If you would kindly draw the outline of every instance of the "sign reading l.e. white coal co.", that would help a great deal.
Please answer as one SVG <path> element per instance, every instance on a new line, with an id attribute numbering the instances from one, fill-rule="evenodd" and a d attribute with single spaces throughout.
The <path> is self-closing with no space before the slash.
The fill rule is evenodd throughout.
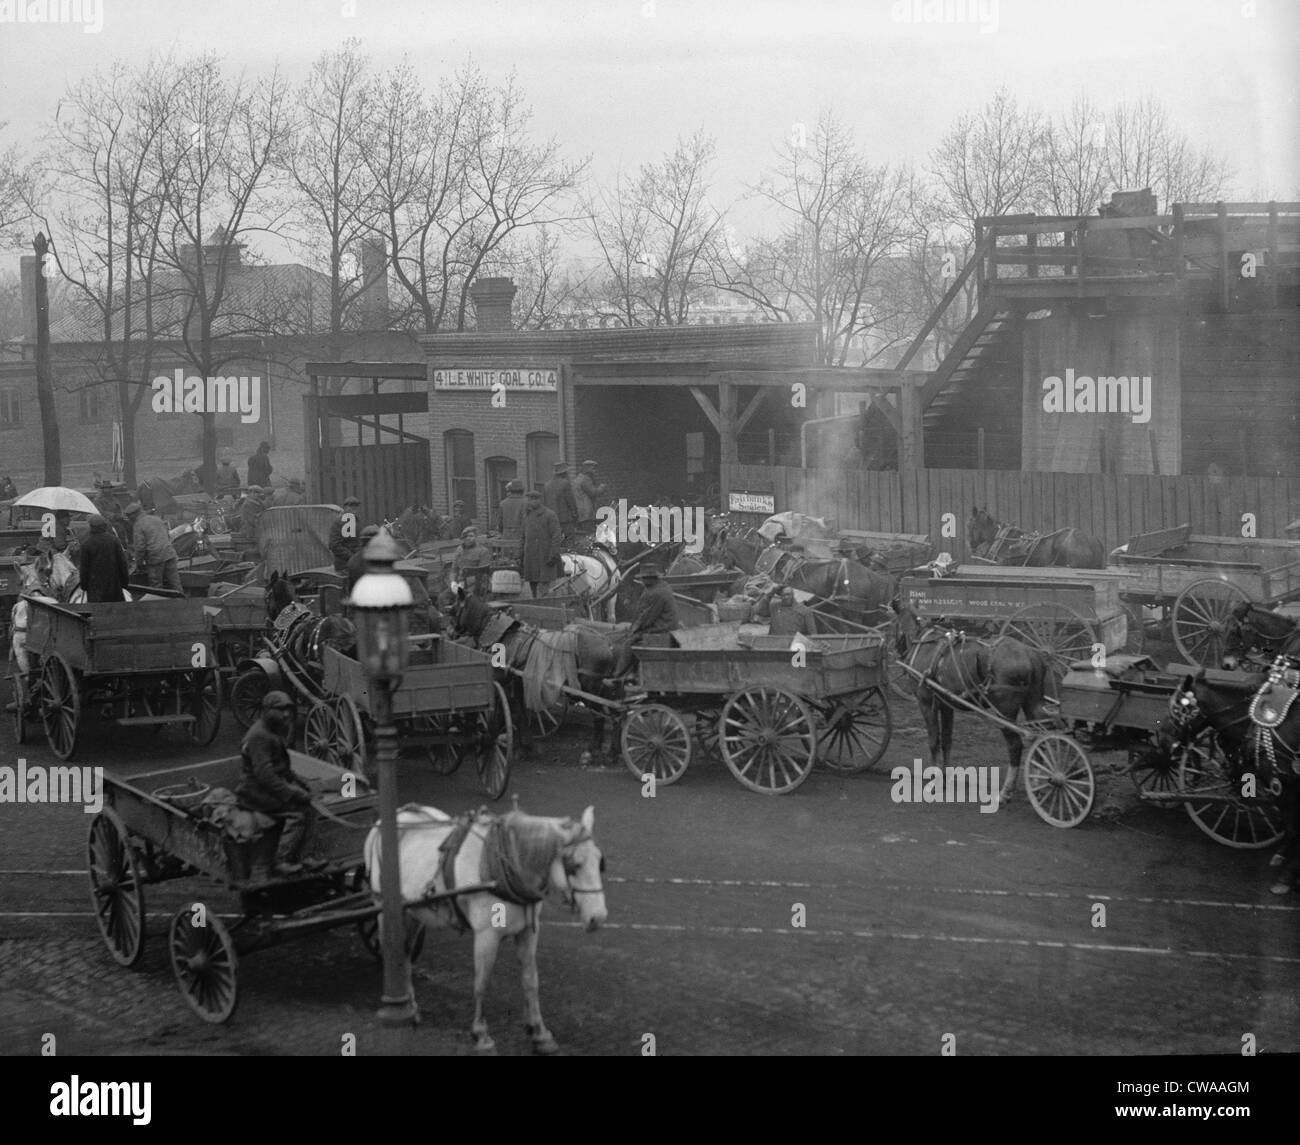
<path id="1" fill-rule="evenodd" d="M 478 390 L 495 391 L 499 390 L 518 391 L 553 392 L 557 390 L 557 370 L 553 368 L 537 367 L 507 367 L 503 368 L 456 368 L 434 369 L 433 374 L 433 385 L 435 390 Z"/>

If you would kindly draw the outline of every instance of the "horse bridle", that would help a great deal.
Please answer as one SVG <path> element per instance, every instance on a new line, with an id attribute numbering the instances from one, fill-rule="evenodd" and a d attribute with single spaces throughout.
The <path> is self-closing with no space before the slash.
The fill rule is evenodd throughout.
<path id="1" fill-rule="evenodd" d="M 598 884 L 596 888 L 583 888 L 573 885 L 570 857 L 566 853 L 573 851 L 584 842 L 593 841 L 589 833 L 585 832 L 576 839 L 562 847 L 560 851 L 561 866 L 564 872 L 568 897 L 564 900 L 571 909 L 576 909 L 577 903 L 576 895 L 585 894 L 603 894 L 603 882 L 598 879 Z M 600 870 L 602 874 L 605 863 L 603 854 L 600 861 Z"/>

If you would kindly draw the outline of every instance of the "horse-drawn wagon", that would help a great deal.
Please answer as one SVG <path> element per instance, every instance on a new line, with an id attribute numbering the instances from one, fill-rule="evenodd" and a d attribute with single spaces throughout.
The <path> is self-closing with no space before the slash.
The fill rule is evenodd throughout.
<path id="1" fill-rule="evenodd" d="M 495 680 L 490 657 L 458 643 L 433 635 L 413 638 L 410 659 L 399 687 L 392 693 L 392 714 L 402 748 L 423 749 L 439 774 L 452 775 L 468 753 L 474 755 L 481 786 L 491 800 L 499 799 L 508 787 L 513 741 L 513 727 L 505 692 Z M 303 743 L 307 753 L 360 773 L 364 770 L 366 738 L 375 718 L 368 680 L 359 662 L 328 643 L 321 648 L 323 673 L 318 697 L 307 712 Z"/>
<path id="2" fill-rule="evenodd" d="M 1244 796 L 1240 772 L 1226 756 L 1215 730 L 1208 726 L 1191 735 L 1175 719 L 1176 703 L 1188 677 L 1199 670 L 1174 664 L 1161 671 L 1147 656 L 1110 657 L 1103 669 L 1080 663 L 1067 674 L 1060 689 L 1059 717 L 1070 729 L 1074 739 L 1101 749 L 1118 747 L 1128 751 L 1128 774 L 1143 801 L 1161 807 L 1183 806 L 1194 823 L 1214 840 L 1233 848 L 1260 849 L 1277 844 L 1283 833 L 1282 813 L 1268 788 L 1259 783 L 1253 797 Z M 1252 693 L 1260 678 L 1244 673 L 1207 670 L 1207 678 L 1236 691 Z M 1086 754 L 1078 748 L 1084 764 L 1090 767 Z"/>
<path id="3" fill-rule="evenodd" d="M 1072 661 L 1089 658 L 1099 645 L 1108 653 L 1123 651 L 1128 640 L 1128 618 L 1120 598 L 1123 575 L 1103 570 L 982 566 L 958 566 L 953 576 L 905 576 L 899 584 L 899 610 L 913 613 L 924 622 L 941 624 L 984 635 L 1012 636 L 1046 654 L 1056 679 L 1063 677 Z"/>
<path id="4" fill-rule="evenodd" d="M 1187 524 L 1134 537 L 1111 556 L 1127 578 L 1121 594 L 1133 608 L 1159 608 L 1171 622 L 1172 636 L 1180 654 L 1189 662 L 1217 669 L 1223 660 L 1234 607 L 1247 601 L 1271 606 L 1300 598 L 1300 541 L 1192 535 Z"/>
<path id="5" fill-rule="evenodd" d="M 238 999 L 238 958 L 285 940 L 352 923 L 373 937 L 378 908 L 364 878 L 363 841 L 375 814 L 376 797 L 344 788 L 357 780 L 330 764 L 295 752 L 290 757 L 294 772 L 312 788 L 315 799 L 328 813 L 317 820 L 311 856 L 320 870 L 284 878 L 264 874 L 274 858 L 282 830 L 279 822 L 259 833 L 225 827 L 216 816 L 205 816 L 204 798 L 220 789 L 232 791 L 240 782 L 241 762 L 237 756 L 123 778 L 105 774 L 104 809 L 92 820 L 88 842 L 89 875 L 96 920 L 111 955 L 123 967 L 137 966 L 146 942 L 145 886 L 203 875 L 240 899 L 240 919 L 228 928 L 212 902 L 189 901 L 174 914 L 168 928 L 168 954 L 179 990 L 190 1008 L 205 1021 L 220 1024 L 231 1017 Z"/>
<path id="6" fill-rule="evenodd" d="M 219 730 L 222 689 L 202 602 L 195 599 L 146 600 L 120 603 L 62 604 L 39 598 L 29 598 L 25 648 L 30 670 L 12 672 L 14 728 L 18 742 L 25 742 L 28 721 L 39 716 L 52 749 L 61 759 L 70 759 L 75 752 L 83 718 L 87 711 L 111 712 L 113 722 L 122 727 L 182 724 L 196 745 L 210 744 Z"/>
<path id="7" fill-rule="evenodd" d="M 882 758 L 893 728 L 889 706 L 883 690 L 885 637 L 879 633 L 810 637 L 754 636 L 741 648 L 639 648 L 640 678 L 647 700 L 626 710 L 621 736 L 623 760 L 635 776 L 653 775 L 658 784 L 670 784 L 683 776 L 698 747 L 718 750 L 735 778 L 750 790 L 772 795 L 792 792 L 806 780 L 816 761 L 841 774 L 869 769 Z"/>

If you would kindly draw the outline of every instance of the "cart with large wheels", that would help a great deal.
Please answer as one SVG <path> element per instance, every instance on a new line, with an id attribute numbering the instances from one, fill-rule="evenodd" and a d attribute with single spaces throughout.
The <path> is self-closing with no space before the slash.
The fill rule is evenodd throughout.
<path id="1" fill-rule="evenodd" d="M 98 927 L 111 956 L 122 966 L 135 967 L 142 957 L 148 932 L 145 891 L 149 886 L 184 878 L 207 878 L 209 887 L 175 911 L 167 927 L 167 949 L 175 981 L 188 1007 L 204 1021 L 222 1024 L 234 1014 L 239 995 L 239 961 L 256 950 L 339 926 L 357 925 L 365 942 L 374 932 L 379 908 L 364 879 L 363 843 L 376 815 L 376 797 L 357 787 L 358 779 L 327 762 L 291 752 L 292 770 L 312 788 L 315 802 L 321 810 L 308 856 L 313 870 L 285 877 L 268 874 L 282 834 L 279 822 L 251 839 L 235 838 L 205 814 L 204 797 L 218 789 L 234 790 L 241 778 L 241 759 L 232 757 L 125 778 L 105 774 L 104 807 L 91 822 L 87 847 L 91 902 Z M 228 926 L 222 919 L 233 896 L 239 904 L 237 921 Z M 408 936 L 408 952 L 415 956 L 415 936 Z"/>
<path id="2" fill-rule="evenodd" d="M 621 729 L 622 759 L 638 779 L 650 774 L 660 786 L 674 783 L 683 775 L 698 751 L 719 753 L 736 780 L 754 792 L 770 795 L 791 793 L 807 779 L 816 762 L 843 775 L 868 770 L 882 759 L 892 731 L 892 718 L 884 687 L 884 636 L 872 633 L 816 637 L 755 636 L 749 646 L 737 649 L 640 647 L 637 652 L 645 701 L 628 706 Z"/>
<path id="3" fill-rule="evenodd" d="M 421 750 L 440 774 L 452 774 L 467 755 L 473 757 L 481 786 L 491 800 L 499 799 L 508 787 L 513 743 L 513 727 L 505 691 L 496 681 L 490 657 L 439 635 L 412 637 L 410 659 L 399 687 L 392 692 L 392 715 L 402 750 Z M 321 648 L 323 672 L 320 695 L 307 712 L 304 745 L 307 752 L 360 774 L 364 769 L 366 745 L 374 724 L 374 699 L 361 663 L 328 645 Z"/>
<path id="4" fill-rule="evenodd" d="M 1212 728 L 1190 737 L 1182 732 L 1170 714 L 1180 685 L 1198 668 L 1170 664 L 1163 672 L 1147 657 L 1125 656 L 1110 659 L 1104 669 L 1078 664 L 1063 681 L 1058 712 L 1074 739 L 1101 750 L 1118 749 L 1128 752 L 1128 774 L 1143 802 L 1166 809 L 1181 806 L 1200 830 L 1225 846 L 1241 849 L 1262 849 L 1275 845 L 1283 835 L 1283 816 L 1272 793 L 1261 785 L 1254 796 L 1248 797 L 1238 768 L 1226 757 Z M 1253 679 L 1246 673 L 1215 672 L 1214 676 L 1240 684 Z"/>
<path id="5" fill-rule="evenodd" d="M 30 597 L 26 643 L 29 670 L 24 677 L 10 670 L 15 733 L 22 743 L 33 715 L 43 724 L 51 749 L 63 760 L 73 758 L 85 718 L 92 713 L 121 727 L 182 725 L 191 740 L 202 747 L 212 742 L 220 727 L 222 685 L 201 600 L 173 599 L 71 605 Z"/>
<path id="6" fill-rule="evenodd" d="M 1269 606 L 1300 599 L 1300 541 L 1192 535 L 1188 524 L 1173 528 L 1135 536 L 1111 556 L 1127 578 L 1121 594 L 1131 609 L 1151 608 L 1161 610 L 1170 625 L 1175 645 L 1187 662 L 1216 669 L 1222 665 L 1235 606 L 1248 601 Z"/>

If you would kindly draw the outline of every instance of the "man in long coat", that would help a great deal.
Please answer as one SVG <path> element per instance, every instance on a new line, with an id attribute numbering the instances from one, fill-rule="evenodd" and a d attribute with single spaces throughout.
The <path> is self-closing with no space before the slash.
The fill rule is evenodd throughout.
<path id="1" fill-rule="evenodd" d="M 578 531 L 584 534 L 594 534 L 596 527 L 596 514 L 599 500 L 607 491 L 607 485 L 597 483 L 596 476 L 597 461 L 592 460 L 583 461 L 579 476 L 573 481 L 573 488 L 576 505 Z"/>
<path id="2" fill-rule="evenodd" d="M 269 442 L 264 441 L 259 444 L 257 451 L 248 458 L 247 479 L 249 485 L 269 485 L 271 472 L 274 468 L 269 457 L 270 446 Z"/>
<path id="3" fill-rule="evenodd" d="M 543 504 L 541 492 L 530 490 L 526 496 L 527 506 L 523 522 L 523 552 L 521 564 L 523 579 L 528 582 L 534 598 L 559 576 L 559 563 L 562 540 L 562 533 L 559 520 L 555 513 Z"/>
<path id="4" fill-rule="evenodd" d="M 104 517 L 93 513 L 89 518 L 89 534 L 81 545 L 78 564 L 80 586 L 87 592 L 87 600 L 91 603 L 123 601 L 125 589 L 129 581 L 129 566 L 124 548 Z"/>
<path id="5" fill-rule="evenodd" d="M 328 547 L 333 559 L 334 572 L 341 574 L 346 573 L 350 557 L 363 547 L 359 536 L 360 526 L 357 520 L 357 516 L 361 503 L 358 497 L 350 496 L 343 501 L 343 510 L 338 518 L 332 523 L 328 540 Z M 345 535 L 344 528 L 345 520 L 351 520 L 351 535 Z"/>
<path id="6" fill-rule="evenodd" d="M 578 511 L 572 485 L 569 478 L 567 462 L 555 462 L 553 477 L 545 485 L 543 491 L 543 500 L 546 507 L 554 512 L 558 519 L 563 537 L 567 540 L 577 531 Z"/>

